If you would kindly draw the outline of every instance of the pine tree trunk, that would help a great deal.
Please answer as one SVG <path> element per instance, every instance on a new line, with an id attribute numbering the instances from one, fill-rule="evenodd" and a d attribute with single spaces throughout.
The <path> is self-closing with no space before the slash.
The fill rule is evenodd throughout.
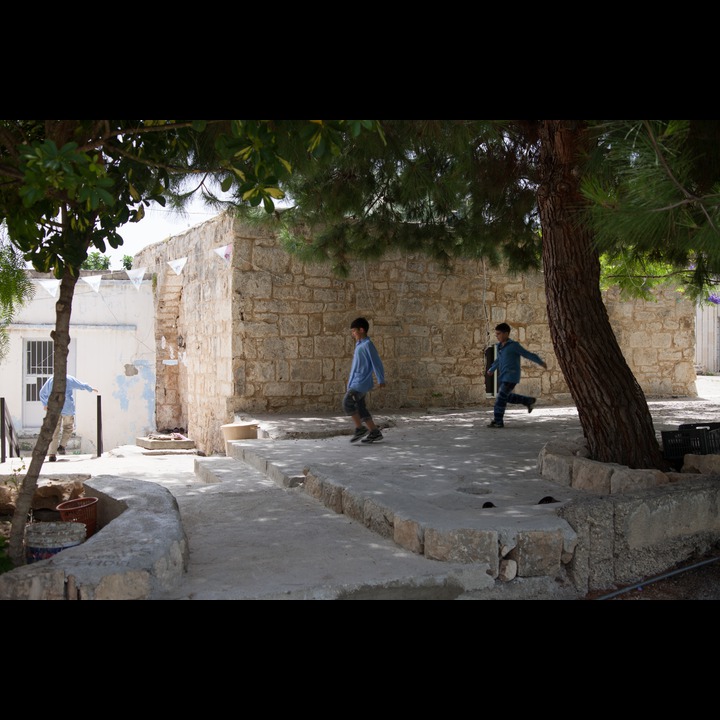
<path id="1" fill-rule="evenodd" d="M 61 413 L 65 398 L 68 353 L 70 338 L 69 331 L 72 303 L 77 277 L 66 270 L 62 278 L 59 291 L 59 298 L 56 304 L 56 326 L 51 335 L 54 341 L 54 372 L 53 389 L 48 402 L 48 407 L 37 442 L 33 450 L 29 468 L 20 486 L 12 519 L 8 549 L 8 556 L 15 567 L 25 565 L 24 536 L 27 519 L 37 487 L 38 481 L 53 434 Z"/>
<path id="2" fill-rule="evenodd" d="M 586 150 L 587 130 L 580 120 L 546 120 L 539 123 L 541 176 L 538 201 L 543 237 L 543 261 L 549 328 L 556 356 L 576 406 L 592 460 L 638 468 L 669 468 L 663 458 L 644 393 L 626 362 L 612 329 L 599 287 L 600 262 L 590 229 L 582 225 L 578 216 L 585 203 L 580 191 L 581 170 L 579 163 Z"/>

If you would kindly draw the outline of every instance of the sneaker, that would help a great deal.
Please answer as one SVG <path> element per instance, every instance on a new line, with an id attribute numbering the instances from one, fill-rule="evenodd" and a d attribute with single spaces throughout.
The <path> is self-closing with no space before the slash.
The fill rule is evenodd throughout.
<path id="1" fill-rule="evenodd" d="M 503 428 L 505 424 L 501 423 L 496 423 L 494 420 L 488 424 L 487 427 L 492 428 Z"/>
<path id="2" fill-rule="evenodd" d="M 383 440 L 383 436 L 379 429 L 375 429 L 370 432 L 366 437 L 362 439 L 361 443 L 371 443 Z"/>
<path id="3" fill-rule="evenodd" d="M 61 446 L 58 446 L 57 452 L 61 455 L 65 455 L 66 453 L 65 447 Z"/>
<path id="4" fill-rule="evenodd" d="M 368 429 L 363 426 L 356 429 L 353 436 L 351 437 L 350 442 L 353 443 L 357 442 L 357 441 L 368 433 Z"/>
<path id="5" fill-rule="evenodd" d="M 533 410 L 536 403 L 536 398 L 532 398 L 530 402 L 527 407 L 528 411 L 528 413 L 532 413 Z"/>
<path id="6" fill-rule="evenodd" d="M 50 463 L 51 462 L 56 462 L 57 460 L 57 459 L 56 455 L 49 455 L 48 459 Z"/>

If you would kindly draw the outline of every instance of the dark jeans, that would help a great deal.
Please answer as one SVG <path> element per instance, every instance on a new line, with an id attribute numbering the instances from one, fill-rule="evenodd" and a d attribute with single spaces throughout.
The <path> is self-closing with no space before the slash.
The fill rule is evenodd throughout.
<path id="1" fill-rule="evenodd" d="M 497 424 L 503 424 L 503 419 L 507 404 L 520 404 L 528 407 L 533 398 L 511 392 L 516 387 L 516 383 L 503 382 L 499 385 L 494 407 L 494 422 Z"/>
<path id="2" fill-rule="evenodd" d="M 348 390 L 344 396 L 342 405 L 345 413 L 349 415 L 359 414 L 360 418 L 364 421 L 373 418 L 367 408 L 365 402 L 366 393 L 355 390 Z"/>

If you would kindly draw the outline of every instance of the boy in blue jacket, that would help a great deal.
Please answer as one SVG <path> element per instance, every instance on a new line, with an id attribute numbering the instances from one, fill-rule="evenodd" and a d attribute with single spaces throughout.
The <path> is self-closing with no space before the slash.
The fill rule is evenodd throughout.
<path id="1" fill-rule="evenodd" d="M 504 414 L 508 403 L 524 405 L 531 414 L 537 398 L 522 395 L 511 392 L 520 381 L 521 375 L 520 359 L 523 357 L 547 369 L 546 363 L 537 355 L 527 350 L 519 343 L 509 338 L 511 327 L 506 323 L 500 323 L 495 328 L 495 333 L 497 340 L 497 357 L 487 371 L 487 375 L 492 375 L 499 367 L 498 390 L 494 407 L 494 415 L 493 420 L 487 427 L 494 428 L 504 428 Z"/>
<path id="2" fill-rule="evenodd" d="M 353 359 L 346 392 L 343 399 L 343 411 L 352 418 L 355 425 L 355 431 L 349 442 L 354 443 L 361 439 L 363 443 L 372 443 L 382 440 L 383 436 L 373 419 L 365 404 L 365 398 L 367 394 L 373 387 L 373 372 L 381 389 L 385 386 L 384 368 L 376 348 L 367 335 L 369 324 L 365 318 L 361 317 L 354 320 L 350 326 L 352 335 L 356 342 Z"/>

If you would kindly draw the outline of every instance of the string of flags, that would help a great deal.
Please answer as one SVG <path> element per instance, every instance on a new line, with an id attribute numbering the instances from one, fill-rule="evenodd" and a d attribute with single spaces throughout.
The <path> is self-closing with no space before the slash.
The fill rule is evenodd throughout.
<path id="1" fill-rule="evenodd" d="M 142 282 L 145 272 L 147 268 L 140 268 L 136 269 L 126 270 L 126 274 L 137 290 L 138 290 Z"/>
<path id="2" fill-rule="evenodd" d="M 80 278 L 86 282 L 86 283 L 90 285 L 94 292 L 98 293 L 100 285 L 102 276 L 98 275 L 96 276 L 84 277 Z"/>
<path id="3" fill-rule="evenodd" d="M 229 262 L 232 256 L 232 244 L 229 244 L 223 247 L 217 248 L 213 251 L 216 253 L 227 262 Z"/>
<path id="4" fill-rule="evenodd" d="M 48 293 L 53 298 L 57 297 L 61 281 L 56 279 L 37 279 L 37 281 Z M 137 290 L 139 290 L 143 280 L 147 268 L 138 268 L 124 271 Z M 232 258 L 232 252 L 233 248 L 232 244 L 228 244 L 213 250 L 217 255 L 228 264 Z M 90 286 L 95 293 L 99 292 L 102 275 L 86 276 L 80 278 Z M 167 261 L 167 265 L 178 275 L 183 271 L 188 259 L 187 256 L 173 261 Z"/>
<path id="5" fill-rule="evenodd" d="M 37 281 L 53 298 L 57 297 L 58 292 L 61 280 L 39 280 Z"/>
<path id="6" fill-rule="evenodd" d="M 168 261 L 167 263 L 178 276 L 182 271 L 187 261 L 187 257 L 178 260 Z"/>

